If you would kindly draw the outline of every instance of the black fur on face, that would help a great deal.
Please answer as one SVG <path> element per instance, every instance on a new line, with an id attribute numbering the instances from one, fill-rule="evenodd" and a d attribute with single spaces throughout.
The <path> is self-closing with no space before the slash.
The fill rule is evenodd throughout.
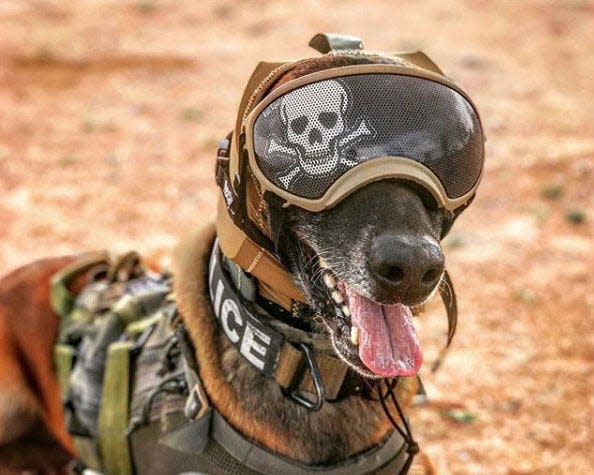
<path id="1" fill-rule="evenodd" d="M 366 185 L 348 196 L 331 209 L 315 213 L 293 206 L 288 209 L 279 240 L 279 251 L 284 262 L 293 274 L 317 316 L 317 331 L 328 331 L 339 356 L 366 377 L 375 377 L 360 360 L 357 346 L 351 342 L 351 320 L 332 299 L 332 290 L 325 284 L 321 273 L 330 271 L 337 281 L 370 300 L 383 304 L 401 303 L 407 306 L 419 305 L 431 297 L 439 284 L 443 270 L 443 256 L 439 242 L 452 225 L 455 218 L 454 213 L 437 207 L 426 191 L 416 185 L 398 180 L 383 180 Z"/>
<path id="2" fill-rule="evenodd" d="M 410 307 L 421 304 L 432 296 L 440 282 L 444 267 L 443 255 L 439 242 L 448 232 L 459 213 L 465 206 L 454 212 L 439 208 L 431 194 L 421 186 L 409 181 L 384 179 L 367 185 L 349 195 L 331 209 L 315 213 L 293 206 L 286 209 L 278 240 L 278 249 L 282 262 L 291 272 L 316 315 L 312 316 L 309 309 L 299 312 L 313 330 L 329 332 L 337 354 L 365 377 L 379 377 L 365 366 L 359 357 L 359 348 L 352 342 L 348 292 L 355 293 L 374 302 L 382 304 L 402 304 Z M 291 80 L 317 71 L 356 64 L 393 63 L 392 59 L 381 56 L 326 55 L 299 64 L 280 79 L 273 89 Z M 332 289 L 325 282 L 325 275 L 330 274 L 338 284 Z M 338 304 L 334 298 L 338 290 L 345 302 Z"/>

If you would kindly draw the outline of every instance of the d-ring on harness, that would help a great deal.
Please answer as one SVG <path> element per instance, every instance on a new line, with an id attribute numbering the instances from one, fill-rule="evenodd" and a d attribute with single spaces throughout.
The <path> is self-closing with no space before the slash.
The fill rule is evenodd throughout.
<path id="1" fill-rule="evenodd" d="M 311 377 L 314 383 L 316 394 L 316 398 L 313 402 L 300 394 L 298 388 L 298 379 L 296 378 L 294 383 L 285 392 L 286 395 L 298 403 L 311 411 L 316 411 L 320 410 L 324 402 L 325 390 L 322 378 L 312 349 L 307 343 L 300 343 L 299 346 L 306 356 L 306 364 L 309 369 Z"/>

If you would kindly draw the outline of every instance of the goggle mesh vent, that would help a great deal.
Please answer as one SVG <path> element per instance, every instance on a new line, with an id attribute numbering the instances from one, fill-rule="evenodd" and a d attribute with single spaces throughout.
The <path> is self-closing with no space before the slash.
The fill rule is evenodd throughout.
<path id="1" fill-rule="evenodd" d="M 437 176 L 450 199 L 458 198 L 471 191 L 479 179 L 483 164 L 483 136 L 479 121 L 471 105 L 460 93 L 438 82 L 416 77 L 391 74 L 362 74 L 324 80 L 303 86 L 289 92 L 271 102 L 256 119 L 254 127 L 254 147 L 258 167 L 273 184 L 299 197 L 314 199 L 320 198 L 341 175 L 363 162 L 384 156 L 405 157 L 423 165 Z"/>

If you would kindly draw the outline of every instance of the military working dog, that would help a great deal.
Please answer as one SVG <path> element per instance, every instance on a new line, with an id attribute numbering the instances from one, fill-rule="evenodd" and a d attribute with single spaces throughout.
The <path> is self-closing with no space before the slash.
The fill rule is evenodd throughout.
<path id="1" fill-rule="evenodd" d="M 248 457 L 233 463 L 246 465 L 246 473 L 280 473 L 278 467 L 293 467 L 291 473 L 323 472 L 340 473 L 395 473 L 408 470 L 417 448 L 401 408 L 410 405 L 423 357 L 411 313 L 448 283 L 440 242 L 475 195 L 483 167 L 483 135 L 477 112 L 465 93 L 447 79 L 424 54 L 392 55 L 368 54 L 354 37 L 318 35 L 312 43 L 324 56 L 287 63 L 262 63 L 247 88 L 233 133 L 219 149 L 216 178 L 221 190 L 216 228 L 210 225 L 184 240 L 176 254 L 173 275 L 175 302 L 195 354 L 197 376 L 210 406 L 244 443 L 269 455 L 270 464 L 257 469 Z M 51 353 L 61 325 L 50 304 L 50 279 L 76 260 L 75 256 L 42 260 L 12 272 L 0 281 L 0 467 L 10 471 L 62 472 L 77 455 L 73 440 L 65 427 L 63 405 Z M 86 283 L 84 274 L 68 284 L 73 295 Z M 391 435 L 400 433 L 399 446 L 392 453 L 386 448 Z M 419 456 L 416 467 L 422 473 L 432 473 L 427 459 Z M 290 372 L 287 353 L 293 351 L 299 364 Z M 398 381 L 398 402 L 388 396 Z M 132 455 L 150 460 L 152 453 Z M 375 453 L 381 462 L 369 464 Z"/>

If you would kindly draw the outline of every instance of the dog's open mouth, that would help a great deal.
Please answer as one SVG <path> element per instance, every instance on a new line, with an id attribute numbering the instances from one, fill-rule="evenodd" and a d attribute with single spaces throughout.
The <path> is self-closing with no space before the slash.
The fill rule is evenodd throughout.
<path id="1" fill-rule="evenodd" d="M 336 325 L 330 325 L 328 321 L 323 319 L 331 332 L 334 344 L 338 351 L 343 348 L 349 353 L 354 353 L 358 350 L 359 359 L 373 375 L 383 377 L 410 376 L 418 372 L 423 361 L 422 351 L 414 327 L 410 308 L 400 303 L 390 304 L 381 304 L 361 295 L 338 279 L 325 261 L 320 259 L 319 264 L 322 270 L 322 278 L 326 293 L 335 309 L 338 320 Z"/>

